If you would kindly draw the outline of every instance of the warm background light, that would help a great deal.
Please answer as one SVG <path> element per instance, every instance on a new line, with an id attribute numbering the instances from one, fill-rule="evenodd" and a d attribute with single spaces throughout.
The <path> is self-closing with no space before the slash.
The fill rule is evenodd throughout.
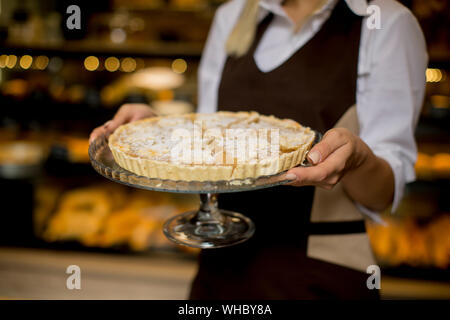
<path id="1" fill-rule="evenodd" d="M 446 73 L 443 71 L 439 69 L 432 68 L 428 68 L 426 71 L 426 81 L 429 82 L 435 83 L 436 82 L 440 82 L 446 80 Z"/>
<path id="2" fill-rule="evenodd" d="M 25 69 L 29 69 L 31 67 L 33 60 L 33 58 L 29 55 L 26 55 L 22 56 L 19 62 L 21 68 Z"/>
<path id="3" fill-rule="evenodd" d="M 49 61 L 49 58 L 46 56 L 38 56 L 35 60 L 35 65 L 36 69 L 40 70 L 44 70 L 48 65 Z"/>
<path id="4" fill-rule="evenodd" d="M 2 68 L 6 67 L 6 65 L 8 60 L 8 56 L 6 55 L 1 55 L 0 58 L 0 68 Z"/>
<path id="5" fill-rule="evenodd" d="M 121 68 L 120 66 L 121 71 L 126 72 L 132 72 L 136 70 L 136 63 L 135 59 L 127 57 L 127 58 L 122 59 L 121 64 Z"/>
<path id="6" fill-rule="evenodd" d="M 14 68 L 17 62 L 17 56 L 13 55 L 9 55 L 7 59 L 6 66 L 7 67 L 11 69 Z"/>
<path id="7" fill-rule="evenodd" d="M 84 60 L 84 64 L 85 68 L 89 71 L 94 71 L 98 68 L 100 63 L 98 58 L 94 56 L 89 56 Z"/>
<path id="8" fill-rule="evenodd" d="M 105 67 L 107 71 L 113 72 L 118 70 L 120 66 L 120 61 L 115 57 L 110 57 L 106 59 L 105 63 Z"/>
<path id="9" fill-rule="evenodd" d="M 187 64 L 185 60 L 181 59 L 176 59 L 172 62 L 172 66 L 171 66 L 173 71 L 180 74 L 185 72 L 187 69 Z"/>

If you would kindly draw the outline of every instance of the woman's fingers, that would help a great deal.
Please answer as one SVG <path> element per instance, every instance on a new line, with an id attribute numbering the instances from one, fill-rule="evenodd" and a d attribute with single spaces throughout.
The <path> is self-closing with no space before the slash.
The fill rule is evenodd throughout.
<path id="1" fill-rule="evenodd" d="M 315 165 L 325 160 L 329 155 L 342 146 L 347 142 L 348 138 L 347 130 L 342 128 L 338 128 L 336 129 L 332 129 L 326 132 L 324 136 L 321 141 L 314 146 L 308 153 L 308 159 L 311 163 Z"/>
<path id="2" fill-rule="evenodd" d="M 145 104 L 124 104 L 118 111 L 113 118 L 113 119 L 105 123 L 104 125 L 106 132 L 110 134 L 116 130 L 120 126 L 127 123 L 145 118 L 150 117 L 155 115 L 151 108 Z"/>
<path id="3" fill-rule="evenodd" d="M 312 167 L 297 167 L 292 169 L 287 172 L 286 178 L 290 180 L 295 180 L 289 184 L 297 186 L 316 185 L 320 185 L 324 183 L 327 178 L 331 175 L 332 171 L 322 166 L 316 166 Z"/>
<path id="4" fill-rule="evenodd" d="M 101 135 L 103 135 L 107 137 L 118 128 L 121 124 L 114 120 L 110 120 L 101 126 L 94 129 L 90 135 L 89 142 L 91 142 Z"/>
<path id="5" fill-rule="evenodd" d="M 89 143 L 91 143 L 98 137 L 102 135 L 106 135 L 105 127 L 101 126 L 96 128 L 91 132 L 89 139 Z"/>
<path id="6" fill-rule="evenodd" d="M 133 104 L 133 108 L 136 110 L 133 113 L 130 121 L 133 121 L 145 118 L 158 116 L 157 112 L 152 108 L 149 106 L 145 104 Z"/>
<path id="7" fill-rule="evenodd" d="M 119 109 L 113 118 L 101 126 L 94 129 L 90 136 L 89 142 L 91 142 L 99 136 L 102 135 L 108 136 L 114 132 L 118 127 L 126 123 L 149 117 L 156 116 L 155 112 L 146 104 L 123 104 Z"/>
<path id="8" fill-rule="evenodd" d="M 351 147 L 348 145 L 344 145 L 335 150 L 322 162 L 317 165 L 310 167 L 297 167 L 288 171 L 285 177 L 289 180 L 294 180 L 289 184 L 292 185 L 298 186 L 313 185 L 323 187 L 327 189 L 331 188 L 338 183 L 343 174 L 345 173 L 347 161 L 352 153 Z"/>
<path id="9" fill-rule="evenodd" d="M 112 133 L 120 126 L 130 121 L 126 120 L 120 119 L 113 118 L 113 119 L 108 121 L 103 125 L 106 135 L 110 135 Z"/>

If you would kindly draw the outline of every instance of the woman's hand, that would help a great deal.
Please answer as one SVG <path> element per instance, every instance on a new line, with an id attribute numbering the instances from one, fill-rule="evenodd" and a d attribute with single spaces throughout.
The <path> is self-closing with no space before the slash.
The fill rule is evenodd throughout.
<path id="1" fill-rule="evenodd" d="M 308 160 L 314 165 L 310 167 L 297 167 L 287 171 L 286 178 L 293 181 L 289 185 L 300 186 L 313 185 L 330 190 L 340 181 L 349 197 L 368 208 L 375 211 L 382 211 L 391 204 L 394 193 L 394 176 L 390 165 L 383 159 L 376 156 L 365 142 L 345 128 L 337 128 L 327 131 L 322 140 L 311 149 L 308 154 Z"/>
<path id="2" fill-rule="evenodd" d="M 91 142 L 96 138 L 101 135 L 109 136 L 112 133 L 121 125 L 138 120 L 145 118 L 152 117 L 157 115 L 154 110 L 149 107 L 148 105 L 139 103 L 134 103 L 130 104 L 125 104 L 121 106 L 115 115 L 113 119 L 108 121 L 104 124 L 94 129 L 91 134 L 89 140 Z"/>
<path id="3" fill-rule="evenodd" d="M 311 149 L 308 154 L 308 160 L 314 166 L 310 167 L 297 167 L 288 171 L 286 178 L 295 180 L 290 185 L 298 186 L 311 185 L 322 187 L 326 189 L 330 189 L 334 187 L 348 171 L 358 168 L 365 160 L 371 152 L 368 146 L 357 136 L 353 134 L 348 130 L 343 128 L 337 128 L 327 131 L 322 140 Z"/>

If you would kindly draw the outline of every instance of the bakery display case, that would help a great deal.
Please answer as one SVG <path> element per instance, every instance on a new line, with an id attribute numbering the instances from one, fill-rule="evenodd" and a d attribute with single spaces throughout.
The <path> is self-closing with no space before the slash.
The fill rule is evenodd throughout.
<path id="1" fill-rule="evenodd" d="M 115 250 L 125 252 L 142 252 L 148 250 L 162 250 L 188 253 L 197 251 L 181 246 L 175 246 L 164 237 L 162 231 L 162 226 L 165 219 L 179 213 L 196 208 L 198 199 L 192 196 L 173 195 L 165 193 L 139 191 L 105 182 L 100 182 L 95 184 L 79 187 L 64 189 L 53 183 L 43 184 L 36 189 L 34 215 L 34 231 L 38 237 L 49 243 L 54 243 L 60 246 L 69 245 L 77 245 L 91 248 Z"/>
<path id="2" fill-rule="evenodd" d="M 3 107 L 0 118 L 0 177 L 4 212 L 15 212 L 4 219 L 1 244 L 83 250 L 108 250 L 120 252 L 178 252 L 194 257 L 197 251 L 174 245 L 163 238 L 161 222 L 170 216 L 197 206 L 199 200 L 194 196 L 171 196 L 167 194 L 133 191 L 126 187 L 111 186 L 96 175 L 90 164 L 88 152 L 90 131 L 112 117 L 121 104 L 129 102 L 148 103 L 161 115 L 194 112 L 196 102 L 196 73 L 201 52 L 215 8 L 220 2 L 200 1 L 83 1 L 79 3 L 82 12 L 81 29 L 71 31 L 64 27 L 68 1 L 28 1 L 20 2 L 2 1 L 0 20 L 2 48 L 0 54 L 0 103 Z M 112 193 L 118 202 L 110 203 L 109 199 Z"/>
<path id="3" fill-rule="evenodd" d="M 64 27 L 69 0 L 14 1 L 0 0 L 0 195 L 2 218 L 0 225 L 0 247 L 43 248 L 63 253 L 70 252 L 111 253 L 128 257 L 168 255 L 171 259 L 195 262 L 200 250 L 172 243 L 162 234 L 165 220 L 184 212 L 198 209 L 200 200 L 197 194 L 178 194 L 135 189 L 109 181 L 98 175 L 90 163 L 88 137 L 92 129 L 110 119 L 123 103 L 145 103 L 151 105 L 161 116 L 195 112 L 197 103 L 197 75 L 201 54 L 215 10 L 222 0 L 120 0 L 79 1 L 83 14 L 81 30 L 69 30 Z M 419 152 L 416 167 L 417 180 L 407 186 L 404 199 L 395 214 L 382 213 L 383 224 L 370 222 L 366 224 L 375 256 L 386 274 L 400 278 L 430 280 L 449 283 L 450 279 L 450 111 L 450 62 L 448 1 L 414 1 L 403 1 L 416 15 L 424 31 L 429 51 L 429 67 L 426 72 L 427 84 L 425 100 L 416 131 Z"/>

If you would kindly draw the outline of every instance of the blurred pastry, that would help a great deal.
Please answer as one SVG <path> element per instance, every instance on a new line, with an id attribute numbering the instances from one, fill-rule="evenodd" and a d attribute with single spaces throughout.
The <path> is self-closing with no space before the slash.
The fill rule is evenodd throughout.
<path id="1" fill-rule="evenodd" d="M 93 235 L 101 229 L 103 220 L 111 210 L 111 207 L 108 194 L 100 190 L 93 188 L 87 188 L 70 191 L 63 195 L 59 208 L 50 222 L 44 235 L 48 241 L 81 239 L 85 236 Z"/>
<path id="2" fill-rule="evenodd" d="M 58 197 L 60 193 L 58 188 L 46 185 L 41 185 L 36 188 L 35 193 L 34 205 L 33 220 L 33 225 L 35 233 L 39 235 L 43 232 L 48 221 L 57 204 Z"/>
<path id="3" fill-rule="evenodd" d="M 107 183 L 92 187 L 81 188 L 68 191 L 60 197 L 59 204 L 55 205 L 56 211 L 53 215 L 44 217 L 43 213 L 39 213 L 40 224 L 48 220 L 43 236 L 46 241 L 60 241 L 75 240 L 86 246 L 108 248 L 125 246 L 134 251 L 142 251 L 152 248 L 175 248 L 176 246 L 165 237 L 162 231 L 164 222 L 169 217 L 182 212 L 196 209 L 198 205 L 198 197 L 187 195 L 173 195 L 166 193 L 131 189 L 111 183 Z M 45 207 L 47 213 L 49 206 L 48 202 L 50 195 L 42 191 L 39 196 L 46 205 L 38 205 L 43 212 Z M 191 252 L 191 250 L 183 248 L 184 251 Z"/>

